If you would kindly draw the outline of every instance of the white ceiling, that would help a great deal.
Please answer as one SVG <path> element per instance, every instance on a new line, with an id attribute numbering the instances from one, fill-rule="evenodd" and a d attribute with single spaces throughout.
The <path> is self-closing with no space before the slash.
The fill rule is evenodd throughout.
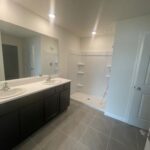
<path id="1" fill-rule="evenodd" d="M 115 30 L 115 21 L 134 17 L 139 16 L 150 14 L 150 0 L 55 0 L 55 5 L 56 21 L 55 19 L 56 24 L 82 37 L 85 36 L 89 36 L 97 23 L 97 32 L 99 35 L 108 34 L 113 34 Z M 50 7 L 50 0 L 13 0 L 29 10 L 47 19 L 48 19 L 48 14 Z"/>

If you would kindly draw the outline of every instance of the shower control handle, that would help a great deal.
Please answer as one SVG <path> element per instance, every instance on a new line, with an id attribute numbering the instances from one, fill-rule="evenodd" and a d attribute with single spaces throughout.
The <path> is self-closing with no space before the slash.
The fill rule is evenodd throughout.
<path id="1" fill-rule="evenodd" d="M 134 90 L 135 88 L 136 90 L 141 91 L 141 87 L 137 86 L 139 87 L 134 86 Z"/>

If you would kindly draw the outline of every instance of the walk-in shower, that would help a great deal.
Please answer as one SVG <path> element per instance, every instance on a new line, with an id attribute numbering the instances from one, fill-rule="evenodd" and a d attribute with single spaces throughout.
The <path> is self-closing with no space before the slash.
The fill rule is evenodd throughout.
<path id="1" fill-rule="evenodd" d="M 79 101 L 99 110 L 104 111 L 106 103 L 107 103 L 107 94 L 110 76 L 111 68 L 111 63 L 112 53 L 110 52 L 85 52 L 83 53 L 74 53 L 70 54 L 69 67 L 69 74 L 70 78 L 72 81 L 72 93 L 71 98 L 75 100 Z"/>

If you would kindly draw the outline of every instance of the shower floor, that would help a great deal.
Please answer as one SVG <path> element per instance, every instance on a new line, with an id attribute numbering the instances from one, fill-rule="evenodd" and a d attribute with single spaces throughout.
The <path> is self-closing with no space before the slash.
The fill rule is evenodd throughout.
<path id="1" fill-rule="evenodd" d="M 78 92 L 75 93 L 71 95 L 71 99 L 78 101 L 87 105 L 91 107 L 100 111 L 104 111 L 105 110 L 105 106 L 106 104 L 105 100 L 104 100 L 101 98 L 97 98 L 93 96 L 86 94 Z"/>

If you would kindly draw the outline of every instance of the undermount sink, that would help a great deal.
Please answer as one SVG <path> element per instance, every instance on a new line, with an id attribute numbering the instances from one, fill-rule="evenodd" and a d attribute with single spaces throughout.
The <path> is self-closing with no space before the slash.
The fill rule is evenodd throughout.
<path id="1" fill-rule="evenodd" d="M 47 81 L 44 81 L 44 84 L 51 85 L 55 85 L 61 83 L 61 80 L 57 79 L 51 79 Z"/>
<path id="2" fill-rule="evenodd" d="M 13 89 L 4 90 L 0 90 L 0 99 L 4 99 L 16 96 L 23 94 L 25 91 L 25 89 L 21 88 L 11 88 Z"/>

